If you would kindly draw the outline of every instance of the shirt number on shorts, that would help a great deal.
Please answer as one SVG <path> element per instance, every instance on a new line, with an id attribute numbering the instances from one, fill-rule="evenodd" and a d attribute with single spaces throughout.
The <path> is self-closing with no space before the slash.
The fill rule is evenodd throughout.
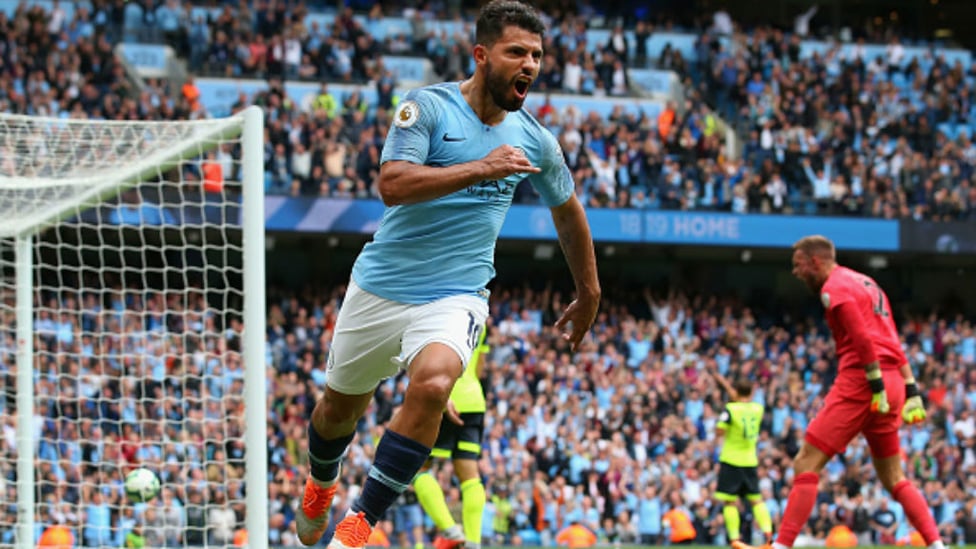
<path id="1" fill-rule="evenodd" d="M 483 328 L 482 324 L 476 322 L 476 320 L 473 314 L 469 312 L 469 323 L 467 333 L 467 342 L 469 349 L 474 350 L 480 338 L 481 331 Z"/>

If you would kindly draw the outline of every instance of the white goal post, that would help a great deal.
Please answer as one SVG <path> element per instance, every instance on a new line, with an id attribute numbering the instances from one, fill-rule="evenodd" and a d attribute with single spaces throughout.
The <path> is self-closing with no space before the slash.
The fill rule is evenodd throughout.
<path id="1" fill-rule="evenodd" d="M 121 546 L 129 536 L 142 537 L 145 545 L 232 547 L 235 535 L 246 533 L 250 549 L 268 547 L 267 412 L 265 338 L 264 134 L 262 109 L 250 107 L 228 118 L 191 121 L 103 121 L 0 114 L 0 428 L 0 546 L 35 548 L 38 536 L 69 531 L 76 546 Z M 163 491 L 152 503 L 127 502 L 120 487 L 126 472 L 140 466 L 152 469 L 162 479 Z"/>

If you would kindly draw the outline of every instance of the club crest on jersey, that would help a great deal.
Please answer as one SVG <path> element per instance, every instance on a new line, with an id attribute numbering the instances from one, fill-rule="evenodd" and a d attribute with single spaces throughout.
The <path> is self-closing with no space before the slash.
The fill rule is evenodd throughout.
<path id="1" fill-rule="evenodd" d="M 824 307 L 829 309 L 830 305 L 830 297 L 828 293 L 827 292 L 823 292 L 820 297 L 821 297 L 821 300 Z"/>
<path id="2" fill-rule="evenodd" d="M 400 128 L 408 128 L 415 124 L 419 117 L 419 105 L 414 101 L 410 100 L 406 100 L 399 105 L 394 114 L 393 121 L 394 125 Z"/>

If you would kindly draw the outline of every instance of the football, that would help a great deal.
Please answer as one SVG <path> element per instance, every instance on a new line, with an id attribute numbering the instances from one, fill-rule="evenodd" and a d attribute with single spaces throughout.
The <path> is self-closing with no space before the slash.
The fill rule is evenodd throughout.
<path id="1" fill-rule="evenodd" d="M 124 486 L 126 495 L 130 501 L 137 503 L 150 501 L 158 495 L 161 485 L 159 478 L 153 471 L 145 468 L 139 468 L 132 471 L 125 477 Z"/>

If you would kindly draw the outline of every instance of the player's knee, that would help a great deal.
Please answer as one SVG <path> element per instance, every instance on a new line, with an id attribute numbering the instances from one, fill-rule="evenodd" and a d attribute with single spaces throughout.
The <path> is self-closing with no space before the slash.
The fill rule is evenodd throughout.
<path id="1" fill-rule="evenodd" d="M 793 462 L 793 470 L 796 475 L 807 473 L 819 473 L 828 459 L 829 459 L 824 452 L 810 444 L 804 443 Z"/>
<path id="2" fill-rule="evenodd" d="M 877 472 L 879 480 L 887 492 L 892 493 L 897 484 L 906 478 L 903 472 L 899 469 L 897 470 L 879 471 Z"/>
<path id="3" fill-rule="evenodd" d="M 462 484 L 470 480 L 480 480 L 480 476 L 477 459 L 454 459 L 453 462 L 455 475 Z"/>
<path id="4" fill-rule="evenodd" d="M 871 448 L 873 456 L 873 463 L 878 480 L 886 490 L 891 493 L 895 486 L 906 478 L 903 469 L 897 441 L 892 442 L 889 438 L 888 444 L 882 444 L 875 441 Z"/>
<path id="5" fill-rule="evenodd" d="M 428 406 L 442 408 L 446 405 L 448 398 L 457 378 L 446 372 L 438 372 L 434 371 L 422 376 L 416 376 L 412 378 L 408 387 L 408 396 L 412 400 L 421 402 Z"/>
<path id="6" fill-rule="evenodd" d="M 798 455 L 798 458 L 794 460 L 793 467 L 794 476 L 806 473 L 814 473 L 818 472 L 813 461 L 809 459 L 800 459 Z"/>
<path id="7" fill-rule="evenodd" d="M 801 474 L 810 471 L 811 460 L 809 455 L 806 450 L 806 446 L 803 446 L 794 458 L 792 466 L 794 474 Z"/>

